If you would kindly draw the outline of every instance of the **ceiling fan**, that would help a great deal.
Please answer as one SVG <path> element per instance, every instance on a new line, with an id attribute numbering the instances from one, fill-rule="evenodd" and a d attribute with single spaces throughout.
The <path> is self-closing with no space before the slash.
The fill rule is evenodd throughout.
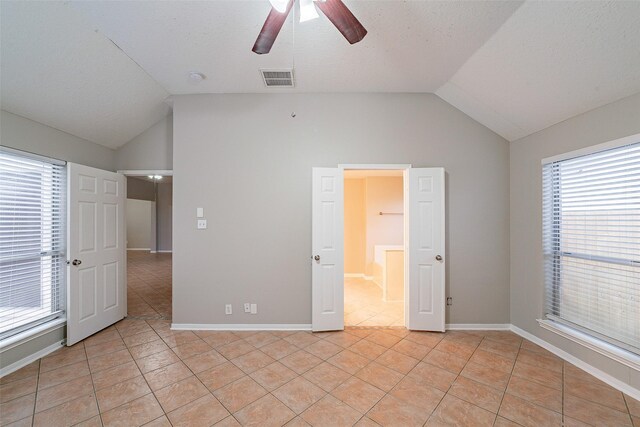
<path id="1" fill-rule="evenodd" d="M 363 39 L 367 33 L 367 31 L 341 0 L 300 0 L 300 23 L 318 17 L 315 5 L 319 8 L 342 34 L 347 40 L 351 44 L 357 43 Z M 288 15 L 294 4 L 295 0 L 269 0 L 272 6 L 272 8 L 259 34 L 253 47 L 252 51 L 258 54 L 264 54 L 269 53 Z"/>

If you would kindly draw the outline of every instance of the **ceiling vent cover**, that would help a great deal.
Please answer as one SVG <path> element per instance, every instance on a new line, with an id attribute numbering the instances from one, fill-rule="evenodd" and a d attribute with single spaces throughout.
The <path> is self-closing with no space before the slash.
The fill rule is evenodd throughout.
<path id="1" fill-rule="evenodd" d="M 292 69 L 266 70 L 262 69 L 260 72 L 266 87 L 294 87 L 294 78 Z"/>

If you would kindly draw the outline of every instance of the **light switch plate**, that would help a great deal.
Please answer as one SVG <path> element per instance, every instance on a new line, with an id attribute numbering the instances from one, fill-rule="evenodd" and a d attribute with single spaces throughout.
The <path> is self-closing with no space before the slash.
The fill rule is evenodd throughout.
<path id="1" fill-rule="evenodd" d="M 207 220 L 205 219 L 200 219 L 198 220 L 197 221 L 197 229 L 206 229 L 207 227 Z"/>
<path id="2" fill-rule="evenodd" d="M 204 211 L 202 207 L 198 207 L 197 210 L 197 215 L 196 213 L 197 218 L 203 218 L 204 216 Z"/>
<path id="3" fill-rule="evenodd" d="M 251 314 L 257 314 L 257 304 L 253 304 L 252 302 L 251 307 Z"/>

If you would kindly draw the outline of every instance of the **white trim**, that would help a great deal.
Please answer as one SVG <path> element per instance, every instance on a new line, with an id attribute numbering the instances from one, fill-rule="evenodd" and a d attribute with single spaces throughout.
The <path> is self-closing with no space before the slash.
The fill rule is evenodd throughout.
<path id="1" fill-rule="evenodd" d="M 172 250 L 158 250 L 155 252 L 160 253 L 172 253 Z"/>
<path id="2" fill-rule="evenodd" d="M 592 146 L 562 154 L 542 159 L 542 165 L 560 161 L 591 154 L 598 152 L 616 148 L 626 145 L 640 142 L 640 134 L 636 134 Z"/>
<path id="3" fill-rule="evenodd" d="M 171 330 L 200 330 L 223 331 L 240 331 L 244 330 L 267 331 L 290 330 L 305 330 L 303 331 L 311 330 L 311 324 L 183 324 L 171 323 Z"/>
<path id="4" fill-rule="evenodd" d="M 0 351 L 4 352 L 11 349 L 44 335 L 45 335 L 54 330 L 65 326 L 66 322 L 66 318 L 58 318 L 26 330 L 22 332 L 7 338 L 0 343 Z"/>
<path id="5" fill-rule="evenodd" d="M 338 168 L 345 170 L 400 170 L 409 169 L 413 166 L 410 164 L 338 164 Z"/>
<path id="6" fill-rule="evenodd" d="M 373 281 L 373 276 L 368 276 L 363 273 L 345 273 L 344 276 L 346 278 L 361 278 L 368 281 Z"/>
<path id="7" fill-rule="evenodd" d="M 141 176 L 156 175 L 169 176 L 173 176 L 173 170 L 119 170 L 116 172 L 128 176 Z"/>
<path id="8" fill-rule="evenodd" d="M 149 251 L 152 249 L 148 248 L 127 248 L 127 251 Z"/>
<path id="9" fill-rule="evenodd" d="M 514 325 L 511 325 L 511 331 L 536 344 L 542 347 L 568 362 L 574 365 L 611 386 L 637 400 L 640 400 L 640 390 L 635 388 L 628 384 L 598 369 L 565 351 L 530 333 Z"/>
<path id="10" fill-rule="evenodd" d="M 539 325 L 543 328 L 581 345 L 629 367 L 640 371 L 640 356 L 634 354 L 590 335 L 559 323 L 544 319 L 538 319 Z"/>
<path id="11" fill-rule="evenodd" d="M 446 324 L 445 326 L 447 330 L 510 330 L 512 324 Z"/>
<path id="12" fill-rule="evenodd" d="M 0 369 L 0 377 L 3 377 L 14 372 L 23 367 L 28 365 L 33 362 L 55 351 L 64 346 L 64 340 L 53 344 L 39 351 L 25 357 L 5 367 Z"/>

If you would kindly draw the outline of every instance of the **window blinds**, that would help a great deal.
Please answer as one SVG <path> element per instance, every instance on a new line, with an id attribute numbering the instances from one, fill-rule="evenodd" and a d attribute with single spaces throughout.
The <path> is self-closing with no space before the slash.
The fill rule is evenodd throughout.
<path id="1" fill-rule="evenodd" d="M 549 163 L 543 166 L 543 219 L 546 295 L 546 312 L 548 318 L 575 327 L 640 355 L 640 142 L 575 158 Z"/>
<path id="2" fill-rule="evenodd" d="M 0 339 L 16 334 L 37 324 L 62 315 L 65 302 L 64 298 L 66 261 L 65 248 L 66 167 L 59 162 L 31 156 L 3 148 L 0 152 Z"/>

